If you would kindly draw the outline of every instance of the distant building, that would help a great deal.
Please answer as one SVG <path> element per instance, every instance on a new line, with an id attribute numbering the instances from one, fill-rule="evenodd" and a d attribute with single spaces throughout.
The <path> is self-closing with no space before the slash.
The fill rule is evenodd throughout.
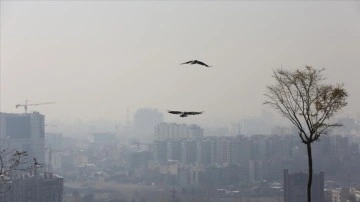
<path id="1" fill-rule="evenodd" d="M 340 191 L 342 190 L 332 189 L 327 189 L 326 191 L 325 189 L 324 200 L 326 202 L 341 202 L 340 199 Z"/>
<path id="2" fill-rule="evenodd" d="M 48 172 L 53 172 L 56 170 L 60 170 L 62 166 L 62 161 L 61 161 L 63 146 L 62 140 L 63 142 L 63 137 L 61 133 L 45 133 L 45 165 Z"/>
<path id="3" fill-rule="evenodd" d="M 249 178 L 250 182 L 261 181 L 263 180 L 263 175 L 264 171 L 263 166 L 263 162 L 260 160 L 252 160 L 250 161 L 249 162 Z"/>
<path id="4" fill-rule="evenodd" d="M 45 147 L 50 148 L 54 150 L 62 150 L 63 148 L 63 135 L 60 133 L 45 133 Z"/>
<path id="5" fill-rule="evenodd" d="M 115 144 L 117 139 L 115 134 L 111 133 L 93 133 L 92 136 L 93 136 L 93 140 L 96 146 L 97 145 L 102 146 L 106 146 Z"/>
<path id="6" fill-rule="evenodd" d="M 335 147 L 336 155 L 340 157 L 346 156 L 348 154 L 349 150 L 349 138 L 347 137 L 339 136 L 335 136 Z"/>
<path id="7" fill-rule="evenodd" d="M 179 140 L 171 140 L 167 142 L 167 159 L 170 160 L 176 160 L 180 161 L 181 159 L 181 141 Z"/>
<path id="8" fill-rule="evenodd" d="M 167 141 L 154 141 L 153 144 L 152 153 L 153 151 L 153 159 L 157 161 L 167 161 Z"/>
<path id="9" fill-rule="evenodd" d="M 239 161 L 240 165 L 245 166 L 247 169 L 250 160 L 251 158 L 251 147 L 250 140 L 247 138 L 241 138 L 240 141 L 239 150 L 240 148 L 239 155 Z"/>
<path id="10" fill-rule="evenodd" d="M 132 172 L 136 169 L 147 166 L 148 161 L 151 159 L 151 155 L 152 156 L 150 151 L 145 151 L 141 150 L 137 151 L 129 151 L 126 157 L 127 167 L 130 172 Z"/>
<path id="11" fill-rule="evenodd" d="M 203 137 L 203 129 L 198 126 L 193 124 L 191 125 L 182 124 L 170 123 L 164 123 L 164 122 L 155 126 L 154 131 L 154 140 L 158 140 L 177 139 L 186 139 L 199 138 Z"/>
<path id="12" fill-rule="evenodd" d="M 192 140 L 186 140 L 181 143 L 181 162 L 185 164 L 188 164 L 195 163 L 196 159 L 196 141 Z"/>
<path id="13" fill-rule="evenodd" d="M 191 185 L 199 184 L 199 177 L 200 171 L 203 171 L 203 169 L 201 166 L 197 165 L 182 165 L 181 167 L 180 165 L 178 169 L 179 183 L 184 186 Z"/>
<path id="14" fill-rule="evenodd" d="M 207 165 L 211 163 L 211 142 L 208 140 L 198 140 L 196 144 L 196 162 L 199 164 Z"/>
<path id="15" fill-rule="evenodd" d="M 4 141 L 6 148 L 10 150 L 27 151 L 28 155 L 27 159 L 31 159 L 24 166 L 28 167 L 28 166 L 33 164 L 32 158 L 36 158 L 39 163 L 45 163 L 45 144 L 44 115 L 37 112 L 31 113 L 18 114 L 10 113 L 0 113 L 0 141 Z"/>
<path id="16" fill-rule="evenodd" d="M 64 182 L 62 177 L 55 175 L 51 173 L 45 173 L 41 175 L 32 176 L 26 175 L 20 175 L 16 177 L 12 178 L 11 182 L 5 183 L 7 184 L 2 184 L 1 188 L 4 189 L 0 193 L 0 201 L 3 202 L 62 202 L 63 196 L 63 186 Z"/>
<path id="17" fill-rule="evenodd" d="M 139 135 L 146 135 L 151 131 L 152 131 L 155 126 L 163 121 L 163 114 L 156 109 L 147 108 L 143 108 L 137 110 L 134 115 L 133 126 L 134 132 L 135 132 Z"/>
<path id="18" fill-rule="evenodd" d="M 201 170 L 199 173 L 199 183 L 210 186 L 214 186 L 223 185 L 221 186 L 231 185 L 235 186 L 239 184 L 240 176 L 240 171 L 239 166 L 238 166 L 234 164 L 228 164 L 230 165 L 220 166 L 213 165 L 205 167 L 205 170 Z"/>
<path id="19" fill-rule="evenodd" d="M 304 173 L 297 173 L 289 174 L 287 169 L 285 169 L 284 172 L 284 202 L 302 202 L 307 201 L 307 188 L 308 174 Z M 312 187 L 312 201 L 320 202 L 324 202 L 324 172 L 320 172 L 319 174 L 313 174 Z"/>
<path id="20" fill-rule="evenodd" d="M 233 140 L 228 140 L 227 143 L 227 162 L 233 164 L 239 164 L 240 162 L 241 148 L 240 139 L 236 138 L 231 139 Z"/>

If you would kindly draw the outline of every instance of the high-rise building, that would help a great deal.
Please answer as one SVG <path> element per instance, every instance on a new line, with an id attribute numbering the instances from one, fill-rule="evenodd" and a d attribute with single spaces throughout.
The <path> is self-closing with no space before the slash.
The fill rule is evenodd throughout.
<path id="1" fill-rule="evenodd" d="M 6 145 L 6 149 L 13 150 L 23 151 L 27 151 L 28 155 L 27 159 L 29 159 L 24 166 L 28 166 L 34 163 L 33 159 L 36 158 L 39 163 L 45 163 L 45 144 L 44 115 L 37 112 L 31 113 L 18 114 L 10 113 L 0 113 L 0 141 Z"/>
<path id="2" fill-rule="evenodd" d="M 302 202 L 307 201 L 307 188 L 308 174 L 304 173 L 297 173 L 289 174 L 287 169 L 285 169 L 284 172 L 284 202 Z M 319 174 L 313 174 L 312 183 L 311 196 L 312 194 L 312 201 L 320 202 L 324 202 L 324 172 L 320 172 Z"/>

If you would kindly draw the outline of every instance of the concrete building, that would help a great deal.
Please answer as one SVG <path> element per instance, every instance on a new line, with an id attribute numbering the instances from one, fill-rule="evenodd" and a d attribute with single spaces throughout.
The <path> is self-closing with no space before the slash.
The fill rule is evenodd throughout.
<path id="1" fill-rule="evenodd" d="M 31 113 L 18 114 L 10 113 L 0 113 L 0 140 L 5 142 L 6 149 L 13 150 L 23 151 L 27 151 L 29 161 L 22 165 L 27 167 L 33 164 L 33 158 L 36 158 L 39 163 L 45 163 L 45 144 L 44 115 L 37 112 Z"/>
<path id="2" fill-rule="evenodd" d="M 289 174 L 287 169 L 285 169 L 283 175 L 284 173 L 284 202 L 302 202 L 307 201 L 307 186 L 308 174 L 304 173 L 297 173 Z M 312 189 L 312 201 L 320 202 L 324 202 L 324 172 L 320 172 L 319 174 L 313 174 Z"/>
<path id="3" fill-rule="evenodd" d="M 45 173 L 41 175 L 20 175 L 12 178 L 12 181 L 6 184 L 2 184 L 2 188 L 6 190 L 0 192 L 0 201 L 3 202 L 62 202 L 63 196 L 63 184 L 64 182 L 62 177 L 55 175 L 51 173 Z"/>

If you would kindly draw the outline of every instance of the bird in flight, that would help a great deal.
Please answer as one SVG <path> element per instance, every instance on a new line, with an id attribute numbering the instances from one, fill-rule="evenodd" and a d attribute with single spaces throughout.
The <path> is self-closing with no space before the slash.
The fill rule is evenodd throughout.
<path id="1" fill-rule="evenodd" d="M 203 113 L 203 111 L 201 112 L 188 112 L 182 111 L 184 112 L 180 111 L 174 111 L 168 110 L 168 113 L 175 114 L 180 114 L 180 117 L 187 117 L 189 115 L 198 115 Z"/>
<path id="2" fill-rule="evenodd" d="M 22 156 L 27 156 L 27 152 L 25 151 L 19 152 L 21 151 L 16 150 L 14 155 L 12 156 L 21 156 L 24 155 Z"/>
<path id="3" fill-rule="evenodd" d="M 184 64 L 197 64 L 202 65 L 208 67 L 212 67 L 208 65 L 203 62 L 196 60 L 192 60 L 187 62 L 181 63 L 181 65 Z"/>
<path id="4" fill-rule="evenodd" d="M 39 163 L 38 162 L 36 158 L 33 158 L 34 162 L 33 167 L 34 165 L 34 168 L 42 167 L 44 165 Z"/>

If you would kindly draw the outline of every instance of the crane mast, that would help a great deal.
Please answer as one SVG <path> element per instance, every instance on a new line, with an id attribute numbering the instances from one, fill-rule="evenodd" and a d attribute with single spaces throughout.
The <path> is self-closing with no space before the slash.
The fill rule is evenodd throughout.
<path id="1" fill-rule="evenodd" d="M 30 103 L 29 105 L 28 100 L 25 100 L 25 104 L 18 104 L 17 103 L 16 108 L 23 107 L 24 107 L 25 114 L 29 113 L 28 112 L 28 106 L 35 106 L 42 105 L 53 104 L 56 102 L 50 102 L 34 103 Z"/>

